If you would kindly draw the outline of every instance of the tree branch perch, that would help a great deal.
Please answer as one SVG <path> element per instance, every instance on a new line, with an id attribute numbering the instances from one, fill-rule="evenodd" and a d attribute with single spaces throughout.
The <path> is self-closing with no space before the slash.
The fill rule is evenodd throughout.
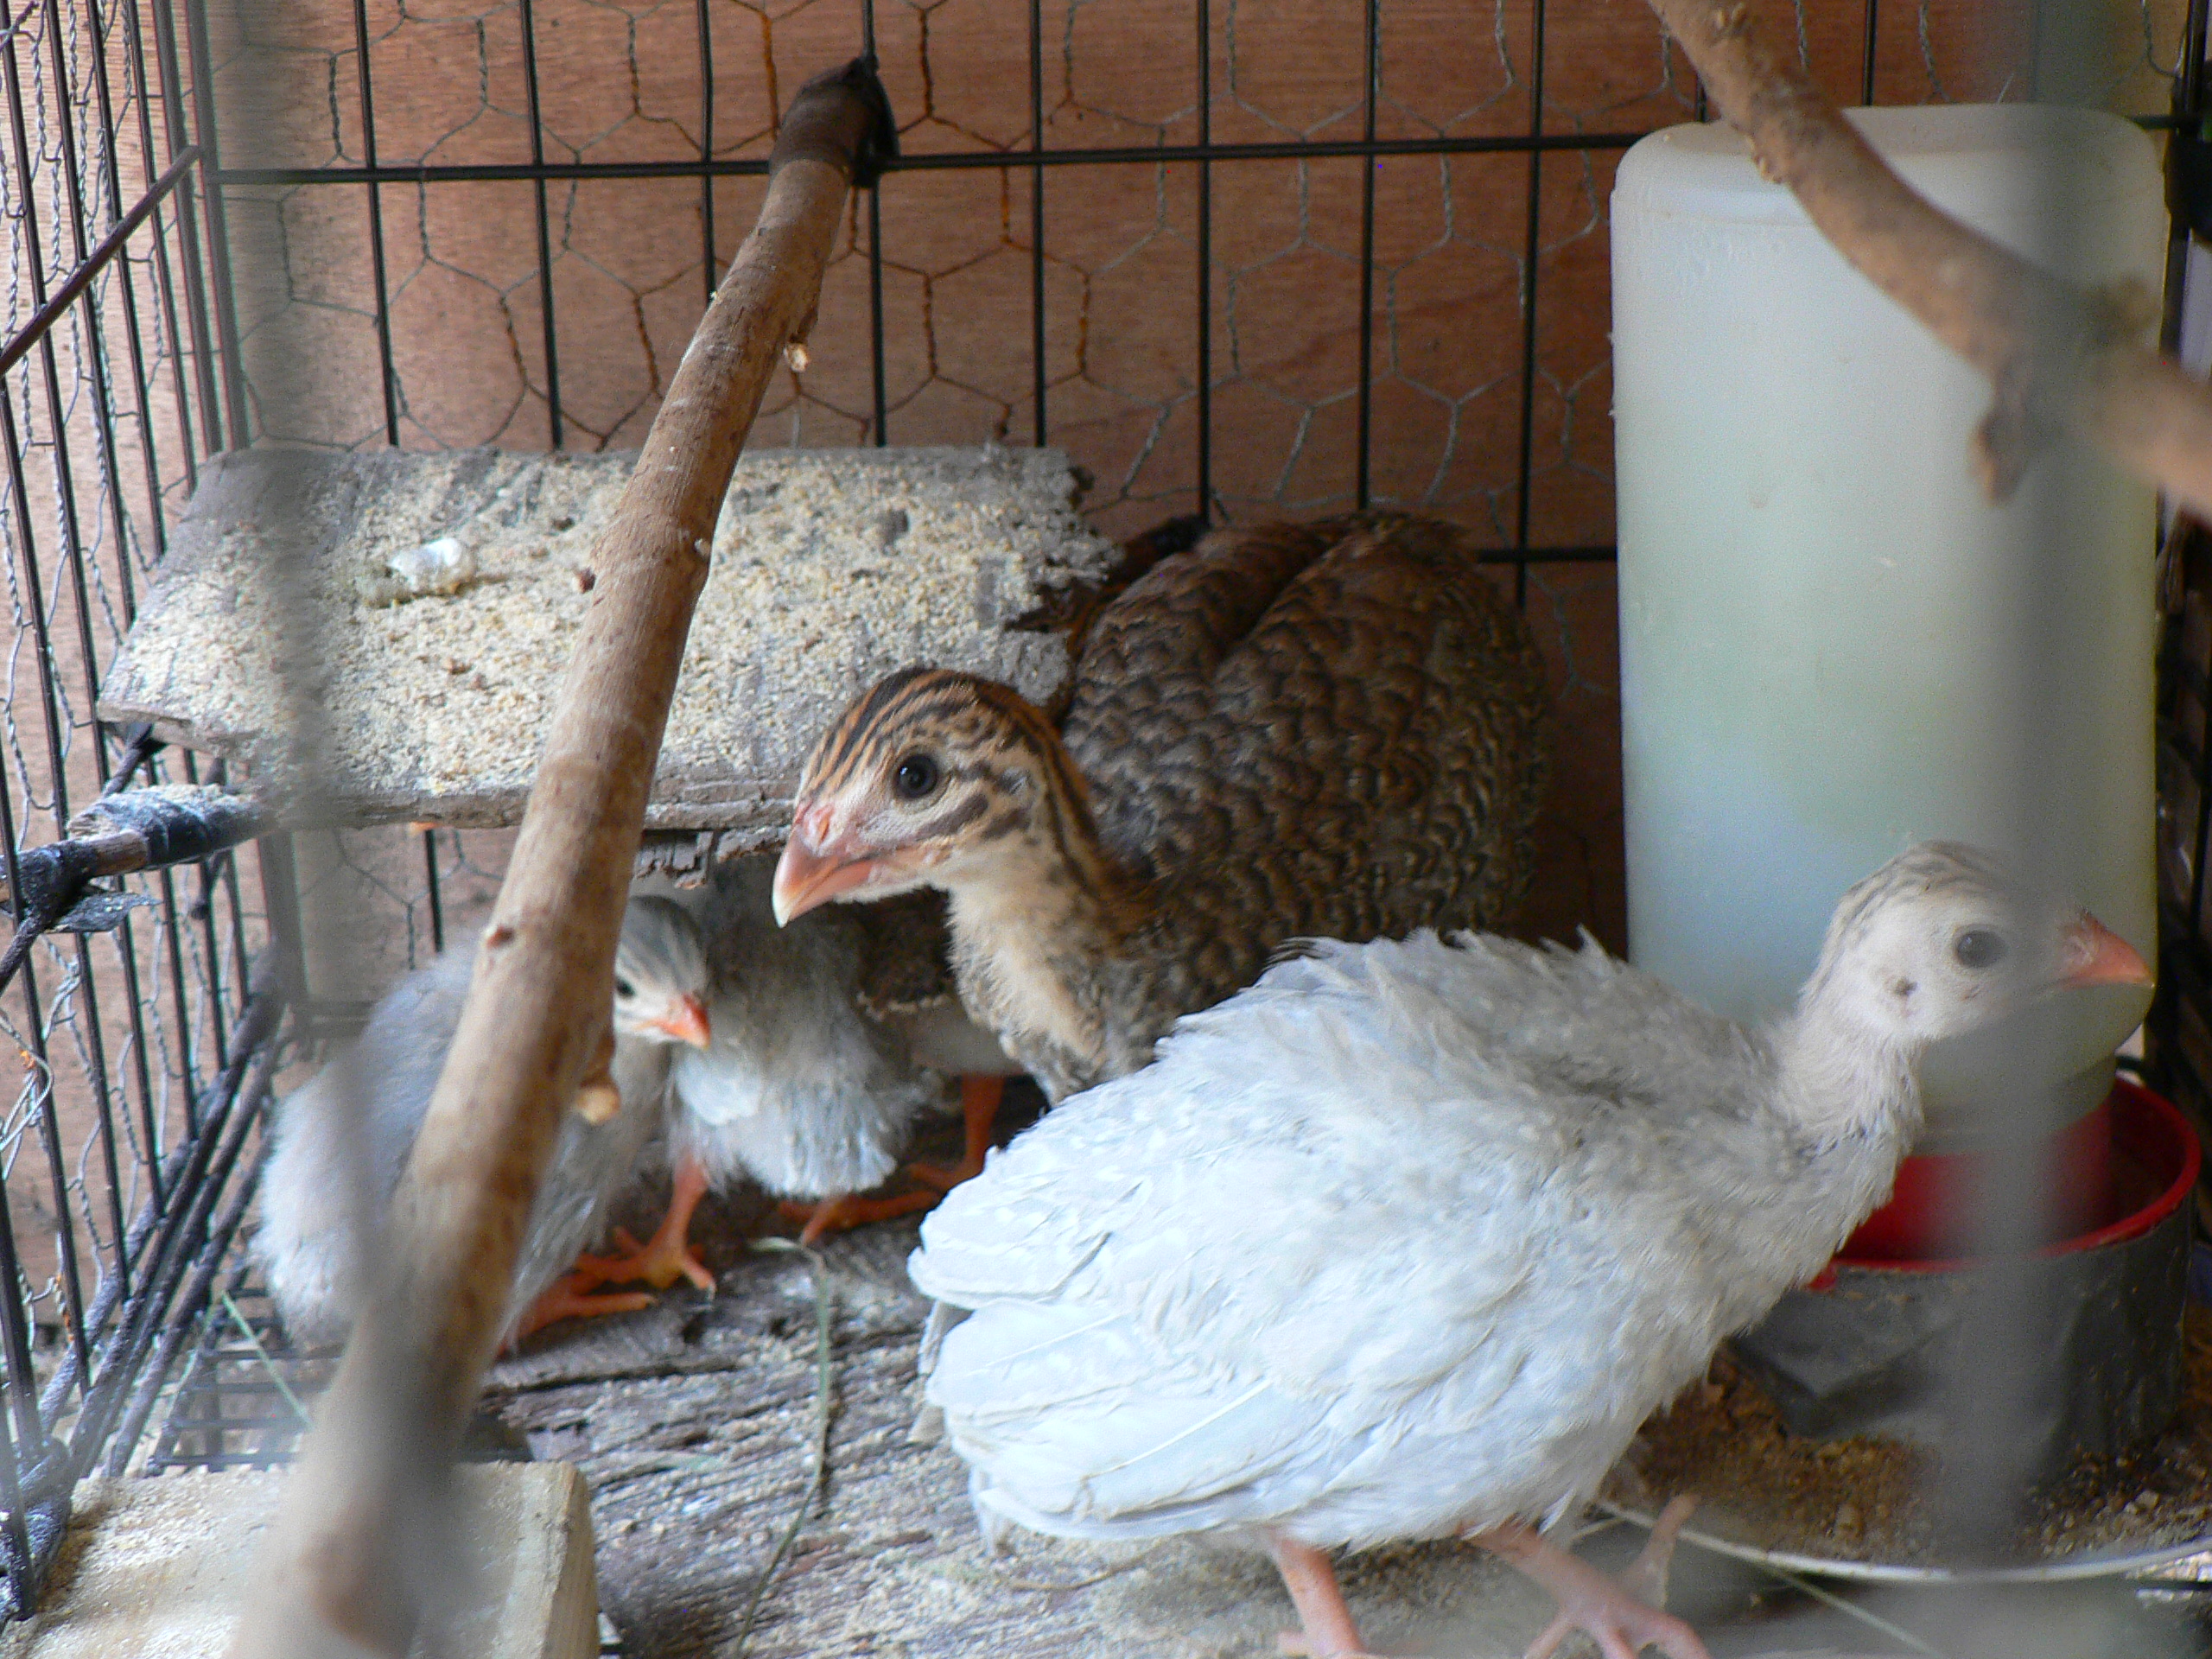
<path id="1" fill-rule="evenodd" d="M 605 1081 L 614 950 L 652 775 L 694 606 L 706 579 L 715 528 L 736 460 L 773 367 L 810 324 L 850 180 L 896 144 L 871 65 L 858 61 L 807 83 L 784 117 L 762 213 L 686 350 L 614 514 L 594 550 L 594 595 L 560 690 L 506 878 L 482 942 L 461 1024 L 391 1212 L 387 1264 L 303 1447 L 231 1651 L 237 1659 L 405 1653 L 450 1548 L 439 1532 L 449 1463 L 498 1340 L 515 1255 L 563 1111 Z"/>
<path id="2" fill-rule="evenodd" d="M 1977 468 L 1993 499 L 2003 499 L 2015 488 L 2040 444 L 2055 430 L 2071 431 L 2099 448 L 2117 465 L 2202 515 L 2212 513 L 2212 394 L 2139 342 L 2145 318 L 2139 300 L 2126 294 L 2085 292 L 2039 270 L 1935 207 L 1898 178 L 1803 70 L 1768 49 L 1743 5 L 1704 0 L 1649 0 L 1697 70 L 1717 111 L 1746 137 L 1762 175 L 1792 190 L 1815 226 L 1851 264 L 1993 383 L 1994 401 L 1976 436 Z"/>

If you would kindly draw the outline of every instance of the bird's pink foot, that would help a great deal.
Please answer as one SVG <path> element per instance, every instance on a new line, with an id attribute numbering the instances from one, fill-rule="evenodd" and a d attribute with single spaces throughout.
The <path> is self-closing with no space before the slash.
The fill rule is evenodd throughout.
<path id="1" fill-rule="evenodd" d="M 1699 1499 L 1692 1494 L 1679 1494 L 1668 1503 L 1656 1521 L 1644 1546 L 1627 1568 L 1619 1574 L 1618 1581 L 1624 1589 L 1653 1608 L 1663 1608 L 1667 1599 L 1669 1572 L 1681 1529 L 1698 1507 Z"/>
<path id="2" fill-rule="evenodd" d="M 1712 1659 L 1705 1645 L 1688 1624 L 1661 1611 L 1669 1567 L 1680 1529 L 1695 1507 L 1695 1498 L 1680 1496 L 1663 1510 L 1645 1548 L 1618 1582 L 1521 1524 L 1473 1535 L 1473 1541 L 1498 1554 L 1550 1591 L 1559 1602 L 1560 1612 L 1530 1646 L 1524 1659 L 1548 1659 L 1569 1636 L 1579 1630 L 1596 1642 L 1605 1659 L 1634 1659 L 1647 1648 L 1656 1648 L 1671 1659 Z"/>
<path id="3" fill-rule="evenodd" d="M 651 1306 L 655 1299 L 650 1292 L 631 1292 L 593 1294 L 590 1288 L 600 1281 L 575 1272 L 564 1275 L 544 1291 L 524 1314 L 509 1341 L 510 1348 L 541 1328 L 563 1319 L 592 1317 L 637 1311 Z"/>
<path id="4" fill-rule="evenodd" d="M 611 1256 L 581 1255 L 571 1276 L 584 1288 L 595 1284 L 642 1281 L 664 1289 L 683 1277 L 711 1294 L 717 1286 L 714 1275 L 690 1250 L 687 1238 L 693 1215 L 709 1185 L 702 1165 L 688 1156 L 677 1165 L 670 1210 L 651 1239 L 641 1245 L 624 1230 L 616 1227 L 613 1236 L 619 1252 Z"/>
<path id="5" fill-rule="evenodd" d="M 1312 1656 L 1313 1659 L 1378 1659 L 1365 1651 L 1327 1555 L 1317 1548 L 1281 1534 L 1269 1534 L 1268 1547 L 1300 1616 L 1302 1630 L 1281 1633 L 1277 1643 L 1285 1653 Z"/>

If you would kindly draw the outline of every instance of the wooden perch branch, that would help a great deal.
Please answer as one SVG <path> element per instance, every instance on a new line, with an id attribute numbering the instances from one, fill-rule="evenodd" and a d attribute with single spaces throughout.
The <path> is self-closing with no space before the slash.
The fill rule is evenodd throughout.
<path id="1" fill-rule="evenodd" d="M 1903 182 L 1799 67 L 1768 50 L 1743 5 L 1704 0 L 1649 0 L 1653 10 L 1684 48 L 1720 114 L 1747 137 L 1761 175 L 1791 189 L 1813 222 L 1846 258 L 1993 383 L 1995 401 L 1977 436 L 1978 466 L 1992 496 L 2001 500 L 2017 486 L 2041 440 L 2054 429 L 2070 430 L 2102 450 L 2116 464 L 2202 515 L 2212 512 L 2212 394 L 2138 342 L 2145 317 L 2128 296 L 2086 293 L 2040 270 L 1936 208 Z"/>
<path id="2" fill-rule="evenodd" d="M 594 551 L 594 599 L 562 684 L 507 874 L 480 949 L 461 1021 L 391 1211 L 388 1262 L 292 1477 L 232 1654 L 241 1659 L 404 1653 L 452 1547 L 439 1533 L 448 1467 L 500 1333 L 512 1263 L 563 1110 L 606 1077 L 613 955 L 652 779 L 694 606 L 706 579 L 715 527 L 742 442 L 781 353 L 811 325 L 823 270 L 856 167 L 893 146 L 871 70 L 861 62 L 809 82 L 785 117 L 761 213 L 685 353 L 618 507 Z"/>

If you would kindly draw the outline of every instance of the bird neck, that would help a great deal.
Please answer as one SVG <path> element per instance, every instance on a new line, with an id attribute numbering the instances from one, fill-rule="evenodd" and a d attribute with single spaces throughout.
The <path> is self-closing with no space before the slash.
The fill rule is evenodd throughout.
<path id="1" fill-rule="evenodd" d="M 1147 884 L 1113 858 L 1103 843 L 1080 778 L 1063 750 L 1046 770 L 1045 795 L 1024 830 L 992 842 L 988 855 L 945 874 L 956 969 L 963 998 L 1004 1039 L 1019 1047 L 1042 1041 L 1070 1052 L 1091 1067 L 1105 1066 L 1113 1037 L 1105 981 L 1110 966 L 1157 908 Z"/>
<path id="2" fill-rule="evenodd" d="M 1902 1147 L 1918 1133 L 1923 1111 L 1917 1075 L 1920 1046 L 1899 1041 L 1893 1031 L 1879 1031 L 1827 1000 L 1807 999 L 1791 1014 L 1770 1027 L 1768 1034 L 1779 1069 L 1777 1105 L 1812 1147 L 1826 1149 L 1851 1144 Z"/>

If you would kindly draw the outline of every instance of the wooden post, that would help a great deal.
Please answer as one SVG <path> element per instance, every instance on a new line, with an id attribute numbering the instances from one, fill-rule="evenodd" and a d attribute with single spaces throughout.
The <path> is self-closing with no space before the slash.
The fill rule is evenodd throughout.
<path id="1" fill-rule="evenodd" d="M 858 60 L 802 87 L 784 118 L 761 213 L 682 359 L 619 506 L 594 550 L 592 603 L 562 684 L 505 880 L 481 943 L 462 1019 L 391 1211 L 388 1262 L 303 1447 L 230 1652 L 238 1659 L 298 1659 L 329 1654 L 404 1656 L 454 1552 L 442 1535 L 451 1458 L 497 1343 L 518 1242 L 561 1119 L 586 1084 L 605 1086 L 614 949 L 663 731 L 728 480 L 770 376 L 787 346 L 805 338 L 852 177 L 866 158 L 896 151 L 871 65 Z"/>
<path id="2" fill-rule="evenodd" d="M 1747 137 L 1761 175 L 1791 189 L 1813 223 L 1848 261 L 1993 384 L 1994 403 L 1977 436 L 1977 464 L 1993 498 L 2010 494 L 2046 432 L 2069 429 L 2102 450 L 2116 464 L 2207 518 L 2212 518 L 2212 395 L 2139 342 L 2150 297 L 2084 292 L 2040 270 L 1936 208 L 1901 181 L 1797 64 L 1768 49 L 1743 4 L 1707 0 L 1649 0 L 1652 10 L 1683 48 L 1720 114 Z"/>

